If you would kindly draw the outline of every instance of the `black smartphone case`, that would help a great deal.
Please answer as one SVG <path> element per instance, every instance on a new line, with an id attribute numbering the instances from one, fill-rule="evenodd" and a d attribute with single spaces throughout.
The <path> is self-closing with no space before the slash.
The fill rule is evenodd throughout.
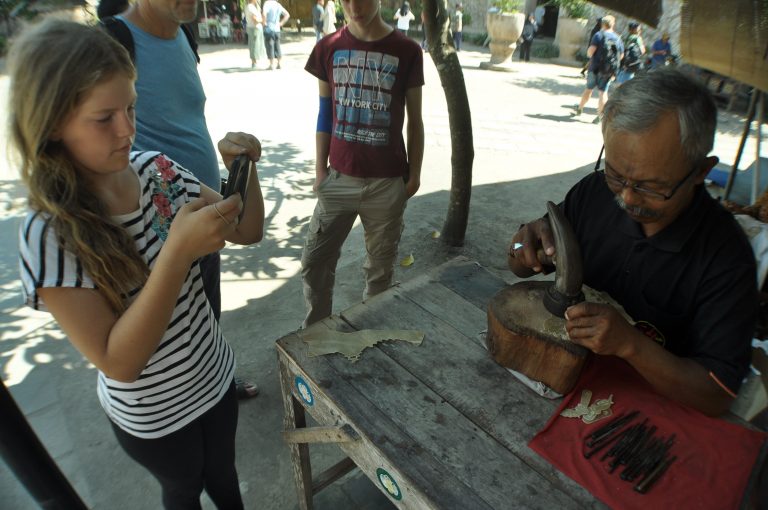
<path id="1" fill-rule="evenodd" d="M 225 199 L 235 193 L 240 193 L 244 207 L 246 200 L 246 195 L 250 171 L 250 161 L 247 155 L 240 155 L 233 161 L 225 187 L 223 191 L 223 196 Z"/>

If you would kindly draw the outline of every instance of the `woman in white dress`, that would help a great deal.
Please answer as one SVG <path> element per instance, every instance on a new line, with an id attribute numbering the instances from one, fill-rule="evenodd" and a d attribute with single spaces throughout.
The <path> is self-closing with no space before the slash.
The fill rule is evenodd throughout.
<path id="1" fill-rule="evenodd" d="M 323 22 L 323 34 L 326 35 L 336 32 L 336 9 L 335 4 L 333 0 L 327 0 L 322 20 Z"/>
<path id="2" fill-rule="evenodd" d="M 266 58 L 266 52 L 264 43 L 263 28 L 263 17 L 259 0 L 249 0 L 246 10 L 246 27 L 250 57 L 253 69 L 257 67 L 258 61 Z"/>

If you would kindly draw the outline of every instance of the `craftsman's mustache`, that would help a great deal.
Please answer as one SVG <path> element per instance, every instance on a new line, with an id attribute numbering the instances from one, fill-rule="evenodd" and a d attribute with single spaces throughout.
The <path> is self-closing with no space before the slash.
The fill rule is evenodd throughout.
<path id="1" fill-rule="evenodd" d="M 627 205 L 620 195 L 615 195 L 614 198 L 617 205 L 623 210 L 637 217 L 642 217 L 648 219 L 656 219 L 660 217 L 660 213 L 656 211 L 642 207 L 636 206 L 631 206 Z"/>

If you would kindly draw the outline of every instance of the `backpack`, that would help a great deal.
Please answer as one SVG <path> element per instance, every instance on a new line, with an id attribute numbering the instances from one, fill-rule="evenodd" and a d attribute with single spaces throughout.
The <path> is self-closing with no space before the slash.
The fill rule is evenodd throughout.
<path id="1" fill-rule="evenodd" d="M 123 21 L 117 18 L 110 16 L 99 21 L 100 26 L 104 29 L 128 51 L 131 59 L 134 63 L 136 58 L 133 37 L 129 28 Z M 180 27 L 187 39 L 191 48 L 194 53 L 197 63 L 200 64 L 200 58 L 198 52 L 198 45 L 191 30 L 185 25 L 181 23 Z"/>
<path id="2" fill-rule="evenodd" d="M 602 44 L 597 52 L 598 56 L 598 73 L 604 75 L 614 75 L 618 72 L 620 63 L 619 58 L 619 51 L 616 39 L 607 37 L 604 36 Z"/>
<path id="3" fill-rule="evenodd" d="M 640 67 L 641 61 L 641 49 L 639 44 L 637 40 L 633 40 L 627 47 L 625 51 L 624 57 L 622 61 L 622 67 L 626 69 L 634 70 Z"/>

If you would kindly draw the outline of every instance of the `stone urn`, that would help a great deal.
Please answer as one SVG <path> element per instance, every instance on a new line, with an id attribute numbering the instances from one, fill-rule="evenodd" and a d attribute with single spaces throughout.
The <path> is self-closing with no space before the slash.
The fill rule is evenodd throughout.
<path id="1" fill-rule="evenodd" d="M 576 62 L 576 54 L 579 49 L 586 49 L 587 46 L 586 41 L 587 27 L 588 19 L 580 19 L 566 18 L 562 17 L 557 20 L 557 30 L 554 43 L 559 47 L 559 59 L 566 61 Z"/>
<path id="2" fill-rule="evenodd" d="M 490 44 L 491 58 L 489 62 L 480 63 L 482 68 L 501 69 L 509 66 L 512 55 L 517 45 L 517 42 L 521 35 L 525 19 L 524 13 L 488 13 L 486 21 L 487 25 L 488 33 L 491 39 Z"/>

